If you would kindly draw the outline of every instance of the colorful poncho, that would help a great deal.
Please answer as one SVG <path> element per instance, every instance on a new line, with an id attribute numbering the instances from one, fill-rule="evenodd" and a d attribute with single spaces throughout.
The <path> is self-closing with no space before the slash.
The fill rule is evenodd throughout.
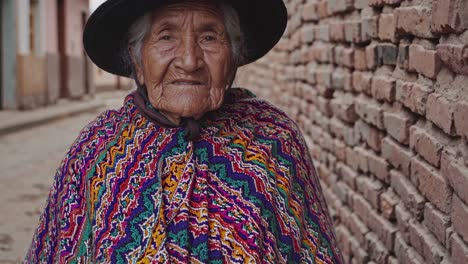
<path id="1" fill-rule="evenodd" d="M 108 111 L 99 116 L 83 130 L 66 155 L 57 173 L 46 207 L 26 258 L 25 263 L 342 263 L 341 256 L 336 244 L 330 219 L 315 170 L 297 125 L 281 111 L 270 104 L 256 98 L 247 90 L 231 89 L 230 93 L 234 99 L 200 121 L 201 130 L 200 139 L 187 141 L 183 128 L 166 128 L 149 121 L 134 104 L 134 93 L 127 96 L 123 107 L 117 111 Z"/>

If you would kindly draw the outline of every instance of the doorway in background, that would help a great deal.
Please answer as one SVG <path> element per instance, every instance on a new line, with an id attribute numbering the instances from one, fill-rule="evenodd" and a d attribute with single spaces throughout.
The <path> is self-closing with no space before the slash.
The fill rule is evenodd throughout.
<path id="1" fill-rule="evenodd" d="M 65 0 L 57 0 L 57 12 L 58 40 L 59 67 L 59 81 L 60 89 L 59 95 L 61 98 L 69 96 L 68 83 L 68 66 L 66 53 L 66 49 L 65 45 L 66 45 L 65 39 L 66 35 L 66 17 Z"/>
<path id="2" fill-rule="evenodd" d="M 5 1 L 0 1 L 0 110 L 3 109 L 3 27 L 4 23 L 3 19 L 3 6 Z"/>
<path id="3" fill-rule="evenodd" d="M 85 90 L 85 94 L 89 94 L 91 93 L 90 84 L 90 68 L 89 61 L 87 58 L 86 52 L 85 51 L 83 47 L 83 64 L 84 70 L 83 68 L 84 74 L 84 80 Z M 82 11 L 81 14 L 82 24 L 81 22 L 82 27 L 82 31 L 80 32 L 83 32 L 86 24 L 87 18 L 87 13 L 84 11 Z"/>

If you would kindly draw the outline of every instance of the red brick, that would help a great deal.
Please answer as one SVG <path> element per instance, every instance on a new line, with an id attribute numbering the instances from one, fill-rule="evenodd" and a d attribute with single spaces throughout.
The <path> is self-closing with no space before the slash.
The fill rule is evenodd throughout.
<path id="1" fill-rule="evenodd" d="M 367 69 L 367 65 L 366 54 L 365 49 L 357 48 L 354 51 L 354 68 L 357 70 L 365 70 Z"/>
<path id="2" fill-rule="evenodd" d="M 393 167 L 397 169 L 407 177 L 411 176 L 410 175 L 410 161 L 413 156 L 412 152 L 407 150 L 402 145 L 387 137 L 382 140 L 382 147 L 381 145 L 382 152 L 382 157 L 389 161 Z"/>
<path id="3" fill-rule="evenodd" d="M 384 126 L 389 135 L 401 143 L 407 145 L 409 142 L 409 128 L 414 122 L 416 120 L 413 114 L 400 108 L 394 108 L 390 111 L 384 112 L 383 117 Z"/>
<path id="4" fill-rule="evenodd" d="M 450 206 L 450 200 L 452 195 L 452 191 L 447 182 L 435 169 L 421 160 L 417 158 L 413 158 L 411 162 L 411 180 L 415 183 L 417 187 L 422 193 L 433 205 L 444 213 L 448 213 Z"/>
<path id="5" fill-rule="evenodd" d="M 304 99 L 308 102 L 313 103 L 315 104 L 318 94 L 317 92 L 312 86 L 308 85 L 304 85 L 303 95 Z M 313 104 L 309 104 L 309 108 L 311 105 Z M 308 111 L 309 114 L 312 111 Z M 314 109 L 315 111 L 315 108 Z"/>
<path id="6" fill-rule="evenodd" d="M 405 239 L 400 239 L 405 241 L 409 241 L 409 220 L 412 219 L 412 216 L 401 203 L 400 203 L 395 206 L 395 214 L 397 222 L 397 226 L 399 231 L 396 236 L 400 235 Z M 400 241 L 399 239 L 396 239 L 396 242 Z"/>
<path id="7" fill-rule="evenodd" d="M 292 31 L 293 32 L 297 30 L 301 25 L 302 21 L 301 18 L 301 14 L 299 13 L 294 13 L 296 14 L 292 14 L 288 22 L 288 29 Z"/>
<path id="8" fill-rule="evenodd" d="M 342 120 L 349 123 L 354 123 L 358 118 L 357 114 L 355 112 L 354 101 L 352 96 L 348 94 L 343 94 L 335 93 L 335 97 L 332 101 L 332 105 L 333 111 L 335 115 L 336 116 Z"/>
<path id="9" fill-rule="evenodd" d="M 373 7 L 377 7 L 385 5 L 385 4 L 384 0 L 368 0 L 368 5 Z"/>
<path id="10" fill-rule="evenodd" d="M 363 246 L 365 243 L 365 235 L 369 232 L 369 228 L 362 222 L 356 214 L 352 213 L 351 213 L 349 218 L 343 220 L 346 224 L 353 235 Z"/>
<path id="11" fill-rule="evenodd" d="M 368 95 L 371 95 L 371 86 L 372 74 L 364 72 L 354 71 L 352 77 L 353 87 L 355 91 L 359 92 L 363 92 Z"/>
<path id="12" fill-rule="evenodd" d="M 468 101 L 458 101 L 455 107 L 454 114 L 454 121 L 456 132 L 457 134 L 466 137 L 464 138 L 468 138 Z"/>
<path id="13" fill-rule="evenodd" d="M 336 228 L 336 238 L 340 245 L 340 248 L 344 256 L 351 256 L 351 252 L 349 238 L 350 240 L 351 235 L 345 226 L 344 226 L 341 225 Z"/>
<path id="14" fill-rule="evenodd" d="M 398 67 L 402 69 L 407 70 L 409 69 L 409 45 L 407 44 L 402 44 L 400 43 L 398 48 L 398 52 L 397 63 Z"/>
<path id="15" fill-rule="evenodd" d="M 398 35 L 412 35 L 417 37 L 426 38 L 432 38 L 435 36 L 430 32 L 431 18 L 431 13 L 430 9 L 425 7 L 419 6 L 415 6 L 411 7 L 402 7 L 395 9 L 394 13 L 396 20 L 396 31 Z"/>
<path id="16" fill-rule="evenodd" d="M 327 133 L 323 133 L 322 136 L 322 138 L 318 143 L 322 148 L 328 151 L 332 151 L 333 147 L 333 140 L 331 136 Z"/>
<path id="17" fill-rule="evenodd" d="M 396 40 L 395 27 L 396 29 L 395 19 L 393 14 L 382 14 L 379 19 L 379 23 L 378 24 L 379 26 L 378 33 L 380 40 L 387 41 L 395 42 Z"/>
<path id="18" fill-rule="evenodd" d="M 385 261 L 389 255 L 389 252 L 379 239 L 377 235 L 371 232 L 367 234 L 366 235 L 367 244 L 366 247 L 367 249 L 371 259 L 376 261 L 374 262 L 378 263 L 385 263 Z"/>
<path id="19" fill-rule="evenodd" d="M 345 40 L 348 42 L 356 43 L 360 43 L 362 42 L 361 33 L 361 23 L 360 21 L 356 21 L 352 20 L 350 21 L 346 21 L 345 24 Z"/>
<path id="20" fill-rule="evenodd" d="M 356 183 L 357 173 L 348 166 L 342 163 L 338 163 L 337 166 L 337 170 L 339 174 L 340 174 L 343 181 L 347 183 L 348 186 L 354 190 L 356 190 Z"/>
<path id="21" fill-rule="evenodd" d="M 373 211 L 372 206 L 360 195 L 356 194 L 352 196 L 352 206 L 353 212 L 357 214 L 360 219 L 368 226 L 369 219 L 368 218 L 369 212 Z"/>
<path id="22" fill-rule="evenodd" d="M 316 85 L 315 88 L 318 93 L 318 95 L 323 97 L 324 98 L 329 99 L 333 98 L 334 89 L 332 87 L 328 87 L 323 85 Z"/>
<path id="23" fill-rule="evenodd" d="M 398 5 L 403 1 L 401 0 L 383 0 L 384 3 L 388 5 Z"/>
<path id="24" fill-rule="evenodd" d="M 395 194 L 391 191 L 387 191 L 387 192 L 382 193 L 380 197 L 380 211 L 382 212 L 382 216 L 389 220 L 395 220 L 395 207 L 398 203 L 398 199 Z"/>
<path id="25" fill-rule="evenodd" d="M 370 211 L 372 212 L 369 212 L 369 223 L 367 223 L 370 228 L 374 233 L 378 235 L 379 239 L 389 252 L 393 249 L 395 234 L 397 230 L 397 228 L 386 219 L 374 211 Z"/>
<path id="26" fill-rule="evenodd" d="M 376 16 L 372 17 L 366 17 L 362 19 L 361 28 L 361 38 L 362 42 L 367 42 L 372 40 L 372 39 L 377 37 L 378 33 L 378 20 Z"/>
<path id="27" fill-rule="evenodd" d="M 360 147 L 355 147 L 354 149 L 356 157 L 355 157 L 358 163 L 358 168 L 359 166 L 360 171 L 364 172 L 368 172 L 369 171 L 368 160 L 369 156 L 373 153 L 367 149 L 364 148 L 359 146 Z"/>
<path id="28" fill-rule="evenodd" d="M 378 66 L 383 65 L 392 65 L 390 66 L 396 65 L 397 62 L 398 50 L 397 46 L 393 44 L 389 43 L 381 43 L 376 45 L 376 51 L 377 55 L 376 62 Z"/>
<path id="29" fill-rule="evenodd" d="M 442 61 L 438 55 L 436 50 L 426 50 L 423 46 L 415 44 L 411 44 L 409 48 L 409 69 L 416 71 L 420 73 L 429 78 L 435 79 L 440 70 L 442 65 Z"/>
<path id="30" fill-rule="evenodd" d="M 352 78 L 351 74 L 349 70 L 344 68 L 337 68 L 332 74 L 332 84 L 333 88 L 339 90 L 352 91 Z"/>
<path id="31" fill-rule="evenodd" d="M 300 30 L 301 38 L 301 42 L 304 44 L 311 43 L 314 41 L 315 37 L 315 26 L 311 24 L 307 25 L 305 25 L 301 26 Z"/>
<path id="32" fill-rule="evenodd" d="M 322 67 L 316 69 L 316 83 L 320 85 L 322 85 L 326 87 L 331 87 L 331 82 L 332 68 Z"/>
<path id="33" fill-rule="evenodd" d="M 352 168 L 353 170 L 357 171 L 359 168 L 359 161 L 357 157 L 356 153 L 353 149 L 348 147 L 346 150 L 346 164 Z"/>
<path id="34" fill-rule="evenodd" d="M 378 63 L 378 58 L 376 50 L 376 46 L 375 44 L 371 44 L 366 47 L 366 52 L 367 68 L 370 69 L 375 69 Z"/>
<path id="35" fill-rule="evenodd" d="M 451 254 L 452 260 L 454 264 L 464 264 L 468 263 L 468 245 L 463 242 L 461 238 L 457 235 L 453 234 L 450 239 L 451 249 Z"/>
<path id="36" fill-rule="evenodd" d="M 330 119 L 330 131 L 333 136 L 338 139 L 343 139 L 344 135 L 344 124 L 338 119 L 334 117 Z"/>
<path id="37" fill-rule="evenodd" d="M 336 139 L 332 142 L 334 142 L 334 153 L 336 157 L 339 161 L 343 161 L 344 162 L 346 158 L 346 145 L 341 141 Z"/>
<path id="38" fill-rule="evenodd" d="M 345 142 L 348 146 L 354 146 L 358 144 L 359 142 L 359 135 L 352 126 L 345 125 L 343 131 L 343 138 Z M 347 157 L 348 159 L 348 155 L 347 153 Z"/>
<path id="39" fill-rule="evenodd" d="M 468 204 L 468 167 L 464 166 L 462 161 L 459 161 L 451 156 L 445 151 L 442 153 L 441 164 L 441 173 L 444 177 L 448 179 L 450 185 L 458 196 L 464 203 Z"/>
<path id="40" fill-rule="evenodd" d="M 328 14 L 337 14 L 349 11 L 353 9 L 353 1 L 355 0 L 328 0 Z"/>
<path id="41" fill-rule="evenodd" d="M 379 207 L 379 197 L 383 190 L 383 186 L 382 185 L 379 181 L 371 180 L 371 179 L 364 176 L 361 176 L 356 179 L 357 188 L 359 191 L 373 207 L 376 211 Z"/>
<path id="42" fill-rule="evenodd" d="M 333 191 L 337 196 L 340 200 L 341 202 L 346 203 L 348 199 L 348 194 L 350 189 L 344 182 L 340 181 L 336 182 L 338 183 L 332 184 L 332 189 Z"/>
<path id="43" fill-rule="evenodd" d="M 428 120 L 430 120 L 439 127 L 447 134 L 454 134 L 453 117 L 454 110 L 453 107 L 453 103 L 451 102 L 442 95 L 437 93 L 433 93 L 428 96 L 426 116 Z"/>
<path id="44" fill-rule="evenodd" d="M 435 208 L 430 203 L 426 203 L 424 210 L 424 220 L 423 224 L 425 225 L 427 229 L 431 231 L 432 233 L 442 245 L 447 246 L 446 241 L 447 229 L 450 224 L 450 218 L 448 215 L 444 214 Z"/>
<path id="45" fill-rule="evenodd" d="M 468 218 L 468 206 L 463 203 L 458 197 L 457 195 L 453 195 L 452 201 L 451 216 L 452 223 L 455 230 L 467 244 L 468 242 L 468 229 L 467 222 L 466 222 Z"/>
<path id="46" fill-rule="evenodd" d="M 319 61 L 320 62 L 331 62 L 333 59 L 333 47 L 334 46 L 321 43 L 315 43 L 311 48 L 312 51 L 314 55 L 315 60 Z"/>
<path id="47" fill-rule="evenodd" d="M 377 76 L 379 77 L 374 77 L 372 80 L 371 90 L 372 96 L 376 99 L 380 101 L 384 100 L 391 103 L 395 100 L 395 81 L 393 78 L 389 77 L 381 76 Z"/>
<path id="48" fill-rule="evenodd" d="M 353 254 L 353 261 L 355 261 L 357 263 L 369 263 L 369 257 L 368 252 L 361 248 L 363 244 L 358 241 L 352 237 L 350 239 L 350 247 Z"/>
<path id="49" fill-rule="evenodd" d="M 320 179 L 321 180 L 325 182 L 330 182 L 330 180 L 329 180 L 331 172 L 330 171 L 325 165 L 319 164 L 316 166 L 317 172 L 317 174 Z"/>
<path id="50" fill-rule="evenodd" d="M 436 49 L 438 55 L 445 65 L 452 71 L 459 74 L 468 75 L 468 47 L 464 45 L 443 44 L 439 44 Z"/>
<path id="51" fill-rule="evenodd" d="M 376 128 L 369 125 L 361 120 L 357 120 L 355 124 L 355 128 L 361 139 L 363 139 L 367 144 L 370 147 L 375 151 L 380 153 L 381 143 L 382 138 L 383 140 L 384 134 Z"/>
<path id="52" fill-rule="evenodd" d="M 444 249 L 436 239 L 419 223 L 414 220 L 410 220 L 409 224 L 410 238 L 410 242 L 413 248 L 429 263 L 440 263 L 444 256 Z"/>
<path id="53" fill-rule="evenodd" d="M 425 160 L 431 164 L 436 167 L 440 167 L 440 160 L 444 144 L 437 139 L 434 135 L 425 129 L 416 125 L 410 126 L 410 148 L 420 154 Z"/>
<path id="54" fill-rule="evenodd" d="M 313 118 L 314 122 L 318 125 L 327 133 L 329 132 L 329 116 L 326 116 L 320 111 L 325 110 L 320 108 L 320 105 L 324 103 L 321 99 L 324 97 L 318 97 L 317 104 L 319 107 L 319 111 L 317 111 L 314 113 L 312 114 L 314 115 Z M 322 99 L 326 101 L 327 101 L 323 107 L 326 107 L 325 111 L 331 111 L 330 100 L 326 99 Z"/>
<path id="55" fill-rule="evenodd" d="M 367 97 L 356 97 L 355 102 L 355 109 L 358 116 L 367 122 L 374 125 L 380 129 L 384 129 L 383 116 L 383 110 L 380 105 L 371 99 L 365 98 Z"/>
<path id="56" fill-rule="evenodd" d="M 385 183 L 388 184 L 390 183 L 389 172 L 390 168 L 389 164 L 385 159 L 380 157 L 376 155 L 370 155 L 368 159 L 369 167 L 369 171 L 379 179 Z"/>
<path id="57" fill-rule="evenodd" d="M 315 125 L 310 125 L 308 128 L 309 134 L 311 138 L 314 142 L 318 142 L 322 136 L 323 132 L 324 133 L 322 129 L 319 127 Z M 315 160 L 317 157 L 318 156 L 314 156 Z"/>
<path id="58" fill-rule="evenodd" d="M 306 68 L 306 81 L 310 84 L 316 84 L 316 77 L 315 72 L 316 74 L 316 68 L 317 68 L 315 63 L 313 62 L 312 62 L 308 64 Z M 314 98 L 307 97 L 306 99 L 310 102 L 314 102 Z"/>
<path id="59" fill-rule="evenodd" d="M 334 60 L 336 64 L 350 68 L 353 68 L 354 64 L 354 49 L 350 48 L 346 48 L 341 46 L 337 46 L 334 50 Z"/>
<path id="60" fill-rule="evenodd" d="M 316 39 L 321 40 L 327 42 L 330 40 L 329 27 L 329 25 L 327 24 L 320 24 L 316 29 Z"/>
<path id="61" fill-rule="evenodd" d="M 368 7 L 368 1 L 370 0 L 355 0 L 354 3 L 354 7 L 357 9 L 362 9 L 366 7 Z"/>
<path id="62" fill-rule="evenodd" d="M 400 102 L 407 107 L 413 112 L 417 113 L 421 115 L 425 115 L 427 98 L 432 91 L 432 89 L 422 84 L 405 82 L 397 81 L 396 84 L 396 100 Z"/>
<path id="63" fill-rule="evenodd" d="M 306 21 L 317 21 L 319 17 L 318 14 L 317 9 L 318 3 L 314 2 L 309 2 L 305 4 L 304 4 L 302 8 L 302 19 Z"/>
<path id="64" fill-rule="evenodd" d="M 421 256 L 410 247 L 406 242 L 401 235 L 401 234 L 396 233 L 395 244 L 395 254 L 398 259 L 399 263 L 416 264 L 421 264 L 425 263 Z"/>
<path id="65" fill-rule="evenodd" d="M 464 31 L 468 28 L 468 18 L 466 6 L 466 1 L 462 0 L 433 0 L 432 3 L 432 8 L 431 31 L 439 33 L 451 33 L 456 32 L 460 33 Z"/>
<path id="66" fill-rule="evenodd" d="M 317 5 L 317 10 L 319 17 L 320 18 L 324 18 L 328 16 L 328 11 L 327 4 L 328 6 L 328 1 L 319 1 Z"/>
<path id="67" fill-rule="evenodd" d="M 425 200 L 419 193 L 410 181 L 404 176 L 400 173 L 394 170 L 390 171 L 391 177 L 391 186 L 400 197 L 403 203 L 408 210 L 418 219 L 422 219 Z"/>
<path id="68" fill-rule="evenodd" d="M 341 42 L 345 40 L 344 31 L 344 23 L 340 22 L 332 22 L 334 23 L 330 23 L 330 38 L 332 41 Z"/>

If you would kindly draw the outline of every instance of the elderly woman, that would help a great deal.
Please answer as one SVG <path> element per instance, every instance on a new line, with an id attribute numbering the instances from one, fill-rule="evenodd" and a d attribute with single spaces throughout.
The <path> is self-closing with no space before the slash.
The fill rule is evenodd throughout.
<path id="1" fill-rule="evenodd" d="M 84 34 L 85 49 L 92 60 L 100 67 L 114 74 L 134 77 L 138 89 L 127 96 L 122 109 L 104 112 L 83 129 L 61 163 L 45 209 L 25 262 L 36 263 L 342 263 L 341 256 L 336 244 L 329 215 L 313 165 L 300 132 L 295 123 L 282 112 L 245 89 L 231 88 L 238 67 L 257 60 L 275 45 L 283 33 L 287 20 L 286 8 L 281 0 L 168 1 L 158 0 L 108 0 L 93 13 L 88 22 Z"/>

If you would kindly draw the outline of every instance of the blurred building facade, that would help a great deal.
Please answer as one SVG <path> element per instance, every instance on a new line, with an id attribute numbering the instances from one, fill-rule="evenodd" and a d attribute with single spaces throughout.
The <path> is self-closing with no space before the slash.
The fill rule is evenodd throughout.
<path id="1" fill-rule="evenodd" d="M 82 42 L 82 33 L 86 20 L 89 15 L 89 0 L 1 0 L 0 5 L 1 22 L 0 43 L 1 79 L 0 86 L 0 109 L 27 109 L 54 103 L 60 98 L 79 98 L 87 94 L 92 94 L 96 91 L 93 79 L 93 66 L 85 54 Z"/>
<path id="2" fill-rule="evenodd" d="M 94 69 L 93 73 L 94 79 L 94 84 L 97 92 L 102 91 L 126 89 L 130 89 L 135 87 L 134 82 L 132 79 L 127 78 L 111 74 L 105 71 L 94 65 Z"/>

